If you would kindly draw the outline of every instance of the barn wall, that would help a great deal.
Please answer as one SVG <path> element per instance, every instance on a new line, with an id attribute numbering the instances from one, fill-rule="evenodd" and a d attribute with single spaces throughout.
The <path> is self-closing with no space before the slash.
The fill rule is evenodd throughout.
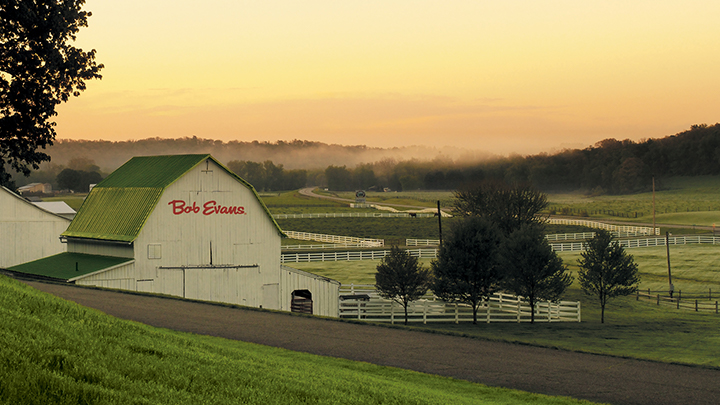
<path id="1" fill-rule="evenodd" d="M 134 263 L 133 262 L 120 266 L 110 270 L 90 275 L 82 278 L 75 281 L 76 284 L 81 285 L 128 290 L 135 291 L 145 291 L 138 288 L 138 284 L 135 275 Z"/>
<path id="2" fill-rule="evenodd" d="M 46 257 L 66 251 L 66 246 L 60 242 L 59 235 L 68 228 L 70 220 L 45 211 L 18 197 L 5 189 L 0 188 L 0 268 L 4 268 Z"/>
<path id="3" fill-rule="evenodd" d="M 281 301 L 283 310 L 290 311 L 291 300 L 292 292 L 296 290 L 308 290 L 312 293 L 313 307 L 313 314 L 323 316 L 338 317 L 339 282 L 321 277 L 302 271 L 284 266 L 282 267 L 281 288 Z"/>
<path id="4" fill-rule="evenodd" d="M 67 251 L 73 253 L 81 253 L 108 256 L 134 258 L 134 251 L 132 245 L 87 242 L 74 240 L 69 240 L 67 244 Z"/>
<path id="5" fill-rule="evenodd" d="M 167 188 L 134 244 L 134 254 L 138 279 L 154 279 L 154 292 L 207 300 L 222 301 L 257 307 L 279 309 L 280 251 L 280 236 L 277 229 L 251 191 L 210 160 L 194 169 Z M 212 265 L 255 266 L 250 268 L 230 269 L 161 269 L 161 267 L 208 266 Z M 214 213 L 211 207 L 242 207 L 242 214 Z M 177 213 L 181 206 L 195 208 L 191 213 Z"/>

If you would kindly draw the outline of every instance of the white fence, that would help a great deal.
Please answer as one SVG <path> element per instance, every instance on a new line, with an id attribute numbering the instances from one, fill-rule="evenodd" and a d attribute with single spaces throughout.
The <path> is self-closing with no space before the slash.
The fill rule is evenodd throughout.
<path id="1" fill-rule="evenodd" d="M 384 247 L 384 240 L 380 239 L 370 239 L 346 236 L 319 234 L 302 232 L 290 231 L 283 231 L 289 238 L 301 240 L 306 240 L 339 244 L 347 246 L 368 247 Z"/>
<path id="2" fill-rule="evenodd" d="M 586 220 L 562 218 L 549 218 L 547 222 L 551 224 L 572 225 L 576 225 L 619 232 L 626 232 L 647 235 L 660 235 L 660 228 L 631 226 L 624 226 L 609 224 L 601 222 Z"/>
<path id="3" fill-rule="evenodd" d="M 435 213 L 411 213 L 414 214 L 400 212 L 394 213 L 351 213 L 316 213 L 294 214 L 275 214 L 272 216 L 276 219 L 298 219 L 321 218 L 392 218 L 403 217 L 407 218 L 414 217 L 434 217 Z"/>
<path id="4" fill-rule="evenodd" d="M 720 237 L 698 235 L 696 236 L 677 236 L 669 237 L 669 245 L 704 244 L 720 244 Z M 623 248 L 638 248 L 647 247 L 666 246 L 666 238 L 646 238 L 644 239 L 635 239 L 617 240 Z M 584 242 L 574 242 L 570 243 L 552 243 L 550 244 L 554 251 L 558 252 L 579 251 L 584 251 Z"/>
<path id="5" fill-rule="evenodd" d="M 358 251 L 336 252 L 293 253 L 285 253 L 281 255 L 281 263 L 312 262 L 335 261 L 377 260 L 381 260 L 385 255 L 389 254 L 390 250 L 382 250 L 380 251 Z M 437 249 L 413 249 L 406 251 L 415 257 L 422 258 L 437 258 Z"/>
<path id="6" fill-rule="evenodd" d="M 339 318 L 356 319 L 377 322 L 404 322 L 404 309 L 399 303 L 379 297 L 373 285 L 352 285 L 340 287 Z M 429 294 L 422 299 L 410 303 L 408 307 L 408 322 L 452 322 L 456 323 L 473 321 L 472 307 L 466 304 L 445 302 Z M 478 322 L 531 322 L 531 307 L 519 297 L 501 293 L 496 293 L 488 300 L 484 302 L 478 310 L 477 315 Z M 535 322 L 581 322 L 581 302 L 563 301 L 555 303 L 545 301 L 535 304 Z"/>
<path id="7" fill-rule="evenodd" d="M 586 232 L 584 233 L 576 233 L 554 234 L 546 235 L 546 239 L 549 241 L 569 241 L 586 240 L 591 239 L 595 236 L 595 232 Z M 406 246 L 439 246 L 439 239 L 406 239 Z M 645 235 L 637 232 L 621 232 L 615 231 L 610 233 L 617 238 L 639 236 L 639 235 Z"/>

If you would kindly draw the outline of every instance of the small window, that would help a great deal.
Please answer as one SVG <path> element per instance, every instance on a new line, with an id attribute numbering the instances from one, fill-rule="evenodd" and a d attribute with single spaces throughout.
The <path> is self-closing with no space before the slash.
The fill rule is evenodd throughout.
<path id="1" fill-rule="evenodd" d="M 149 244 L 148 247 L 148 259 L 161 259 L 162 257 L 162 253 L 161 244 Z"/>

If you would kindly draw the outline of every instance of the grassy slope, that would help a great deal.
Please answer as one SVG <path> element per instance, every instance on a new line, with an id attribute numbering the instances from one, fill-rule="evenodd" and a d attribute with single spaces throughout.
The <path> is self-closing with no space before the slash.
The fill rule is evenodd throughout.
<path id="1" fill-rule="evenodd" d="M 654 301 L 642 300 L 636 301 L 634 297 L 617 298 L 611 301 L 606 309 L 606 324 L 600 324 L 600 308 L 594 298 L 583 295 L 576 281 L 566 294 L 565 299 L 582 302 L 583 323 L 521 324 L 482 324 L 475 326 L 468 324 L 431 324 L 417 327 L 447 331 L 485 338 L 555 347 L 571 350 L 705 366 L 720 367 L 720 337 L 717 333 L 720 322 L 720 316 L 713 313 L 697 313 L 686 310 L 678 310 L 665 306 L 657 307 Z M 720 292 L 720 257 L 717 246 L 701 245 L 689 245 L 671 248 L 673 279 L 676 289 L 684 293 L 713 291 L 716 301 Z M 373 284 L 375 268 L 380 261 L 299 263 L 292 266 L 336 279 L 345 284 Z M 664 248 L 629 249 L 639 265 L 642 281 L 641 288 L 654 290 L 667 289 L 667 263 Z M 577 270 L 578 253 L 562 253 L 561 257 L 573 272 Z M 430 260 L 422 260 L 425 265 L 429 265 Z"/>
<path id="2" fill-rule="evenodd" d="M 101 403 L 106 404 L 227 404 L 231 403 L 264 404 L 304 403 L 381 404 L 505 404 L 524 403 L 553 404 L 588 403 L 565 398 L 550 397 L 484 386 L 467 382 L 391 368 L 294 352 L 252 344 L 164 330 L 117 319 L 40 292 L 11 279 L 0 277 L 0 317 L 3 327 L 0 331 L 0 403 L 51 404 Z"/>

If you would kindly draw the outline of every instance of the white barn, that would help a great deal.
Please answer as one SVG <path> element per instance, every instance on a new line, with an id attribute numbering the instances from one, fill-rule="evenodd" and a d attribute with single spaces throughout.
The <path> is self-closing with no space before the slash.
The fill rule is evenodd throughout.
<path id="1" fill-rule="evenodd" d="M 70 220 L 43 208 L 37 206 L 6 188 L 1 186 L 0 191 L 0 268 L 5 268 L 62 252 L 66 250 L 66 246 L 59 239 L 60 234 L 65 231 L 69 224 Z"/>
<path id="2" fill-rule="evenodd" d="M 94 187 L 62 237 L 67 243 L 67 253 L 17 267 L 12 270 L 57 278 L 84 285 L 159 293 L 201 300 L 224 302 L 248 306 L 289 311 L 293 308 L 326 316 L 338 316 L 338 294 L 339 282 L 281 265 L 280 240 L 285 236 L 252 186 L 237 176 L 209 155 L 176 155 L 133 158 Z"/>

